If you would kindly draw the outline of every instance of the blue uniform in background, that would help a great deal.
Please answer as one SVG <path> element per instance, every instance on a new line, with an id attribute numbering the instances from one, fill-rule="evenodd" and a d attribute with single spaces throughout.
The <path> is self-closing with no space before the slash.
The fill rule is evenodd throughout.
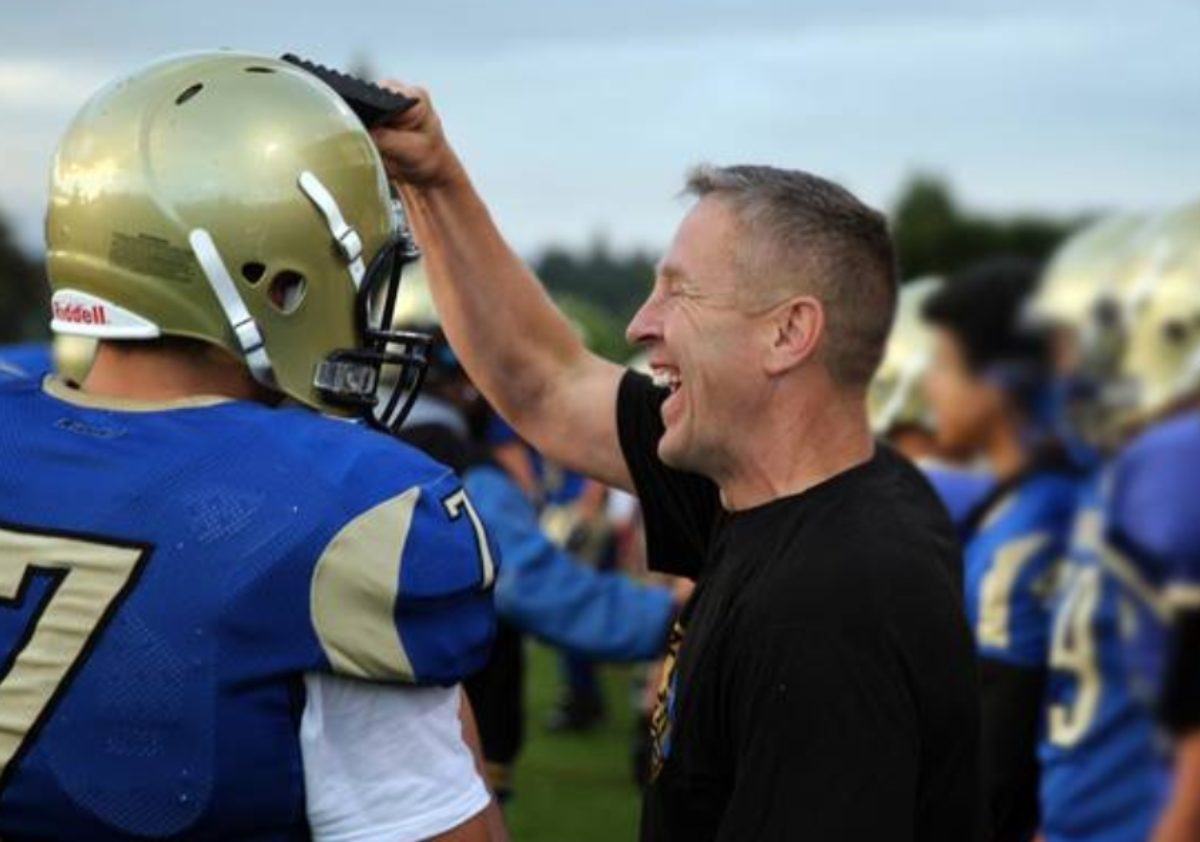
<path id="1" fill-rule="evenodd" d="M 990 473 L 951 467 L 935 462 L 919 462 L 918 465 L 931 484 L 949 513 L 952 522 L 962 538 L 966 537 L 963 532 L 968 517 L 985 499 L 995 487 L 996 483 L 995 479 Z"/>
<path id="2" fill-rule="evenodd" d="M 272 409 L 250 402 L 197 400 L 158 410 L 117 410 L 60 385 L 0 375 L 0 838 L 102 841 L 138 838 L 205 840 L 307 840 L 299 725 L 305 673 L 333 673 L 371 681 L 453 683 L 485 663 L 494 627 L 490 588 L 496 558 L 459 482 L 449 470 L 389 437 L 300 409 Z"/>
<path id="3" fill-rule="evenodd" d="M 1050 633 L 1050 608 L 1058 569 L 1066 547 L 1078 496 L 1078 478 L 1064 472 L 1038 471 L 1026 476 L 992 501 L 964 546 L 966 608 L 981 657 L 1023 667 L 1040 668 L 1045 664 Z"/>
<path id="4" fill-rule="evenodd" d="M 0 346 L 0 374 L 31 377 L 40 379 L 54 370 L 53 350 L 51 344 L 43 342 Z"/>
<path id="5" fill-rule="evenodd" d="M 668 588 L 644 586 L 621 574 L 600 572 L 577 561 L 543 534 L 535 508 L 512 479 L 499 468 L 485 464 L 466 469 L 463 481 L 505 560 L 504 570 L 498 581 L 495 595 L 498 614 L 525 632 L 531 633 L 543 640 L 593 658 L 622 661 L 654 659 L 663 653 L 675 606 Z"/>
<path id="6" fill-rule="evenodd" d="M 1111 490 L 1108 502 L 1107 532 L 1109 541 L 1118 551 L 1112 558 L 1130 610 L 1122 638 L 1136 696 L 1150 708 L 1157 706 L 1171 631 L 1171 615 L 1168 594 L 1183 596 L 1200 586 L 1200 414 L 1192 412 L 1171 419 L 1148 429 L 1125 448 L 1113 464 Z"/>
<path id="7" fill-rule="evenodd" d="M 1155 725 L 1147 707 L 1137 697 L 1124 648 L 1123 629 L 1137 610 L 1118 573 L 1129 564 L 1105 538 L 1107 471 L 1095 474 L 1083 490 L 1072 533 L 1064 577 L 1055 602 L 1049 660 L 1045 733 L 1039 751 L 1042 767 L 1041 795 L 1044 833 L 1048 842 L 1144 842 L 1150 834 L 1164 801 L 1167 779 L 1156 742 Z"/>
<path id="8" fill-rule="evenodd" d="M 1039 767 L 1035 756 L 1041 731 L 1052 598 L 1078 496 L 1078 476 L 1064 460 L 1039 458 L 1028 470 L 994 487 L 966 514 L 954 518 L 964 543 L 964 598 L 980 661 L 981 713 L 981 770 L 984 785 L 982 811 L 988 839 L 1011 840 L 1031 838 L 1039 824 Z M 982 484 L 978 481 L 967 489 L 977 494 Z"/>

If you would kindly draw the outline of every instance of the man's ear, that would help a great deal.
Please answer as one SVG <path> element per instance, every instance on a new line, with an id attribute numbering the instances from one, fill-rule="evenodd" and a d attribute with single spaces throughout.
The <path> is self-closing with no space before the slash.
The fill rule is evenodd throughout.
<path id="1" fill-rule="evenodd" d="M 812 358 L 825 330 L 825 319 L 824 308 L 819 300 L 811 296 L 798 296 L 782 303 L 766 316 L 770 334 L 765 363 L 766 372 L 770 375 L 782 374 Z"/>

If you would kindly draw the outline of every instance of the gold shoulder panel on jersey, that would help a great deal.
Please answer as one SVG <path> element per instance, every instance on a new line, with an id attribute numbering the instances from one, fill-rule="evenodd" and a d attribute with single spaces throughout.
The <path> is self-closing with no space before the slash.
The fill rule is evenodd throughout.
<path id="1" fill-rule="evenodd" d="M 1010 610 L 1013 592 L 1020 576 L 1027 566 L 1050 540 L 1050 535 L 1046 533 L 1033 533 L 1008 542 L 997 551 L 992 566 L 984 576 L 981 584 L 976 633 L 979 644 L 1006 649 L 1011 643 L 1010 624 Z"/>
<path id="2" fill-rule="evenodd" d="M 377 505 L 353 519 L 334 536 L 314 568 L 310 594 L 311 618 L 319 641 L 335 672 L 352 677 L 376 680 L 413 681 L 413 670 L 397 628 L 394 615 L 404 551 L 421 490 L 415 487 Z"/>

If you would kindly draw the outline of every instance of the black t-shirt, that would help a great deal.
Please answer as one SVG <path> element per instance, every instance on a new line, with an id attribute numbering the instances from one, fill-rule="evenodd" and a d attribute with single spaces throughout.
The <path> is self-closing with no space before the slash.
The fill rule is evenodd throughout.
<path id="1" fill-rule="evenodd" d="M 731 514 L 723 509 L 712 481 L 666 467 L 657 456 L 664 392 L 632 372 L 621 383 L 617 409 L 620 441 L 644 509 L 651 568 L 698 579 L 696 592 L 680 618 L 654 723 L 655 767 L 643 808 L 642 839 L 648 842 L 754 841 L 805 842 L 968 842 L 974 837 L 978 796 L 978 693 L 974 647 L 961 604 L 961 560 L 952 527 L 930 487 L 910 464 L 881 445 L 872 459 L 797 495 Z"/>

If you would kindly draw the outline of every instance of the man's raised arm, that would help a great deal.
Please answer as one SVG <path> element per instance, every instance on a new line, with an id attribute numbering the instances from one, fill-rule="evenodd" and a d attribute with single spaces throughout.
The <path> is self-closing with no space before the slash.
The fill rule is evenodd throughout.
<path id="1" fill-rule="evenodd" d="M 430 288 L 449 340 L 471 378 L 501 414 L 526 439 L 552 460 L 618 487 L 631 489 L 631 480 L 618 442 L 615 404 L 623 369 L 589 352 L 531 272 L 507 245 L 447 140 L 426 91 L 393 83 L 387 85 L 419 100 L 417 105 L 372 132 L 390 176 L 399 184 L 412 228 L 423 253 Z"/>

